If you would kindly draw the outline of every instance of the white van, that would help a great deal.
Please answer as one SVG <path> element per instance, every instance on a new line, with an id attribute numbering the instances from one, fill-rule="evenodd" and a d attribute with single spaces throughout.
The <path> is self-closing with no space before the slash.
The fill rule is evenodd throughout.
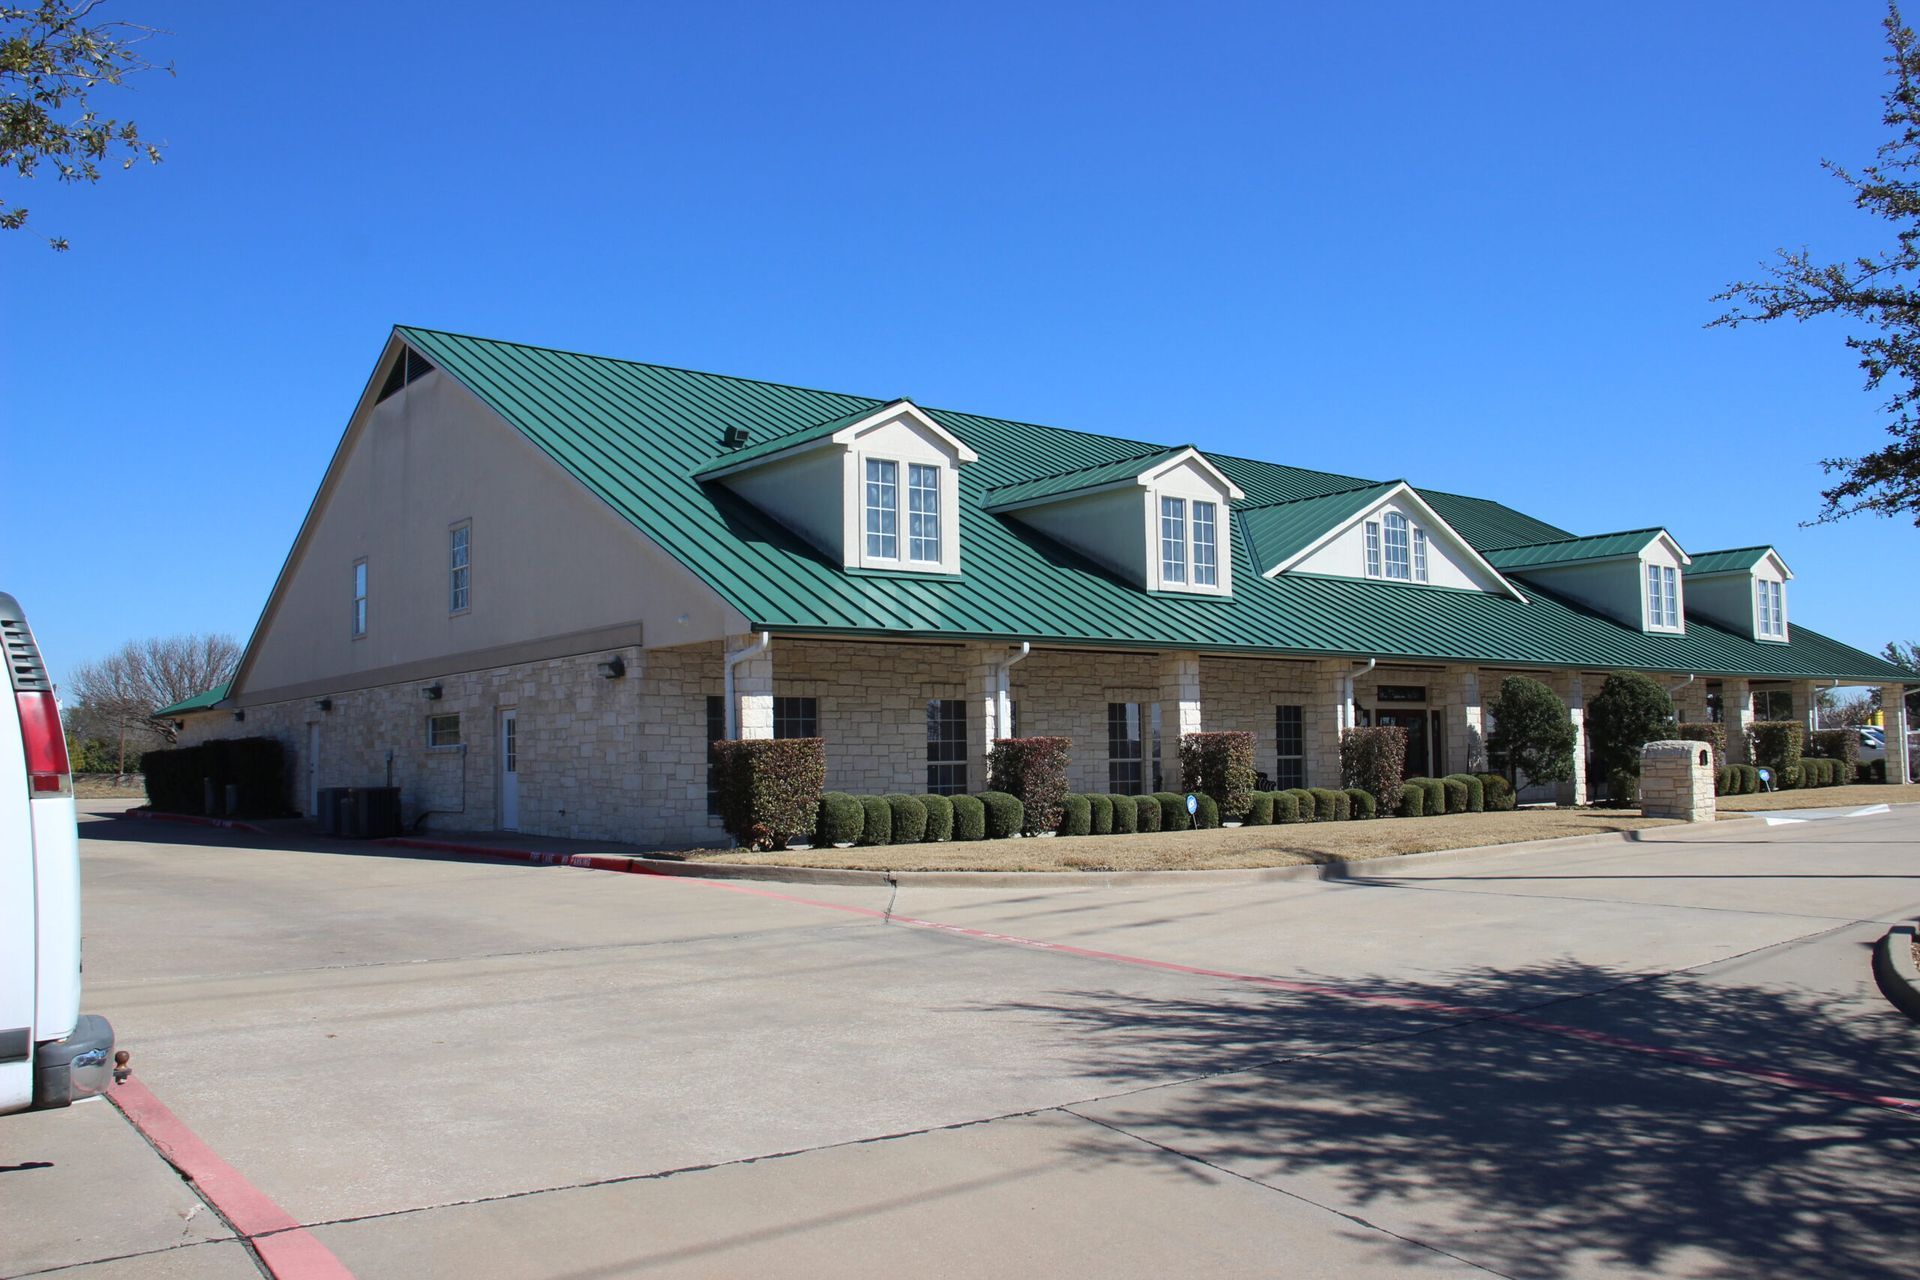
<path id="1" fill-rule="evenodd" d="M 8 676 L 0 686 L 0 1113 L 60 1107 L 104 1090 L 112 1070 L 113 1032 L 105 1018 L 80 1014 L 81 964 L 80 878 L 75 805 L 70 768 L 53 687 L 16 599 L 0 592 L 0 651 Z"/>

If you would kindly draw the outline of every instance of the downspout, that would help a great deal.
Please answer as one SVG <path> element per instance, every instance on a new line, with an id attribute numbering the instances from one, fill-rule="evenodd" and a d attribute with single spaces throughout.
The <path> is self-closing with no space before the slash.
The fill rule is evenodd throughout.
<path id="1" fill-rule="evenodd" d="M 769 649 L 771 639 L 770 632 L 762 630 L 753 644 L 724 657 L 724 692 L 727 736 L 729 740 L 738 740 L 740 731 L 740 717 L 736 689 L 735 668 L 742 662 L 765 652 Z"/>
<path id="2" fill-rule="evenodd" d="M 1342 711 L 1342 730 L 1357 727 L 1357 716 L 1355 707 L 1356 693 L 1356 681 L 1358 677 L 1372 672 L 1377 664 L 1377 658 L 1368 658 L 1359 670 L 1349 670 L 1345 677 L 1344 699 Z"/>
<path id="3" fill-rule="evenodd" d="M 1017 652 L 1009 654 L 997 666 L 995 672 L 996 726 L 999 737 L 1010 737 L 1011 719 L 1010 672 L 1012 667 L 1031 655 L 1031 642 L 1022 641 Z"/>

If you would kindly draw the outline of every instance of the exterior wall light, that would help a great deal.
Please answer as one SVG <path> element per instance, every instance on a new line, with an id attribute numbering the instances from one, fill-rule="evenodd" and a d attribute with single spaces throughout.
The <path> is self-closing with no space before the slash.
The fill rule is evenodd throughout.
<path id="1" fill-rule="evenodd" d="M 315 701 L 313 705 L 319 711 L 323 713 L 328 712 L 332 709 L 332 699 L 323 697 Z"/>
<path id="2" fill-rule="evenodd" d="M 626 671 L 624 660 L 621 656 L 616 655 L 599 663 L 598 668 L 599 673 L 602 677 L 610 680 L 622 678 Z"/>
<path id="3" fill-rule="evenodd" d="M 441 699 L 443 691 L 441 685 L 437 682 L 421 689 L 423 699 L 430 701 L 437 701 Z"/>
<path id="4" fill-rule="evenodd" d="M 233 712 L 233 719 L 237 722 L 245 720 L 245 713 L 244 709 L 240 709 Z"/>

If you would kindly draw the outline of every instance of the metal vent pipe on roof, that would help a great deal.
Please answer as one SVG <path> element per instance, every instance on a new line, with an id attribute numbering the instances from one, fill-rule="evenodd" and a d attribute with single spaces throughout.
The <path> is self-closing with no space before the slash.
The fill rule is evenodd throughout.
<path id="1" fill-rule="evenodd" d="M 728 740 L 738 740 L 740 731 L 740 720 L 735 671 L 738 664 L 767 651 L 770 647 L 771 639 L 770 632 L 762 630 L 753 644 L 725 656 L 724 661 L 724 687 L 726 732 Z"/>

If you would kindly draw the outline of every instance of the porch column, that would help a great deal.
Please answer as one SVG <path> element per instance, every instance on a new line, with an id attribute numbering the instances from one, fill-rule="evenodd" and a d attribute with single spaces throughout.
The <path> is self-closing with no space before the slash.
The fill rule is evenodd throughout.
<path id="1" fill-rule="evenodd" d="M 1702 678 L 1697 677 L 1672 692 L 1677 718 L 1681 723 L 1705 723 L 1709 720 L 1706 681 Z"/>
<path id="2" fill-rule="evenodd" d="M 1353 724 L 1353 706 L 1347 699 L 1346 678 L 1355 665 L 1347 659 L 1323 659 L 1316 662 L 1312 684 L 1313 692 L 1303 712 L 1303 735 L 1305 739 L 1307 786 L 1335 787 L 1340 780 L 1340 749 L 1343 731 Z"/>
<path id="3" fill-rule="evenodd" d="M 739 739 L 771 739 L 774 735 L 773 706 L 773 656 L 771 648 L 733 664 L 735 706 L 730 709 Z M 759 637 L 750 634 L 727 636 L 724 648 L 729 657 L 752 648 Z"/>
<path id="4" fill-rule="evenodd" d="M 1475 667 L 1448 668 L 1444 682 L 1446 732 L 1445 757 L 1449 771 L 1478 773 L 1487 771 L 1483 707 L 1479 669 Z"/>
<path id="5" fill-rule="evenodd" d="M 1885 685 L 1881 689 L 1882 717 L 1887 765 L 1887 779 L 1889 783 L 1906 784 L 1914 782 L 1907 747 L 1907 733 L 1911 727 L 1905 701 L 1906 690 L 1905 685 Z"/>
<path id="6" fill-rule="evenodd" d="M 997 674 L 999 665 L 1008 652 L 1004 646 L 988 645 L 972 645 L 963 655 L 967 720 L 970 788 L 976 792 L 986 787 L 988 755 L 996 738 L 1005 736 L 998 723 Z"/>
<path id="7" fill-rule="evenodd" d="M 1195 652 L 1173 652 L 1162 655 L 1160 667 L 1160 713 L 1163 741 L 1163 752 L 1169 763 L 1177 762 L 1180 739 L 1185 735 L 1202 731 L 1202 711 L 1199 655 Z M 1177 770 L 1169 767 L 1166 771 L 1170 777 Z"/>
<path id="8" fill-rule="evenodd" d="M 1586 732 L 1584 722 L 1584 676 L 1578 672 L 1558 672 L 1551 677 L 1550 684 L 1567 707 L 1574 730 L 1574 774 L 1572 782 L 1559 784 L 1557 802 L 1564 805 L 1585 805 L 1588 798 L 1586 779 Z"/>
<path id="9" fill-rule="evenodd" d="M 1751 764 L 1748 733 L 1753 720 L 1752 699 L 1749 681 L 1744 678 L 1722 677 L 1722 721 L 1725 731 L 1729 764 Z"/>
<path id="10" fill-rule="evenodd" d="M 1814 713 L 1817 702 L 1817 687 L 1815 682 L 1810 680 L 1797 680 L 1790 683 L 1790 694 L 1794 719 L 1810 734 L 1814 728 Z"/>

